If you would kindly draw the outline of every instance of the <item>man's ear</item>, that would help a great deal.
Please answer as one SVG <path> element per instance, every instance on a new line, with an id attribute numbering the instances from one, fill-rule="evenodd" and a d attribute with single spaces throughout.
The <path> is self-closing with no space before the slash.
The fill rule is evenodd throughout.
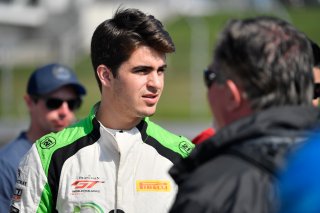
<path id="1" fill-rule="evenodd" d="M 33 99 L 32 99 L 30 95 L 26 94 L 24 97 L 24 100 L 29 111 L 31 109 L 33 104 L 35 104 Z"/>
<path id="2" fill-rule="evenodd" d="M 113 75 L 111 71 L 107 66 L 103 65 L 99 65 L 97 68 L 97 72 L 96 70 L 98 76 L 100 80 L 102 85 L 106 86 L 110 85 L 111 80 L 113 79 Z"/>
<path id="3" fill-rule="evenodd" d="M 233 81 L 229 79 L 226 82 L 227 89 L 228 93 L 229 104 L 226 106 L 229 111 L 232 111 L 240 107 L 242 103 L 242 91 L 240 87 Z"/>

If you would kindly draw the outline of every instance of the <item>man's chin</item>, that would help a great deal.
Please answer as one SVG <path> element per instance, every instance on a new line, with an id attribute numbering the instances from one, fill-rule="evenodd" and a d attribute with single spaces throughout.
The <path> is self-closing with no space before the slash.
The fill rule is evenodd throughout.
<path id="1" fill-rule="evenodd" d="M 156 108 L 152 109 L 149 109 L 144 111 L 140 113 L 141 115 L 141 117 L 150 117 L 154 115 L 156 111 Z"/>
<path id="2" fill-rule="evenodd" d="M 151 117 L 156 113 L 151 113 L 153 114 L 150 114 L 144 117 Z"/>
<path id="3" fill-rule="evenodd" d="M 55 133 L 60 131 L 64 129 L 66 127 L 58 127 L 56 128 L 55 128 L 51 131 L 54 132 L 55 132 Z"/>

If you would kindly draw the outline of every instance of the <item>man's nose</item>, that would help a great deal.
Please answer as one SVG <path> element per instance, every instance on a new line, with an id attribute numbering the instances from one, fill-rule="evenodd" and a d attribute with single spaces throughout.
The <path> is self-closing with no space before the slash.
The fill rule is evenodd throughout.
<path id="1" fill-rule="evenodd" d="M 163 73 L 159 73 L 155 71 L 151 72 L 150 72 L 148 76 L 148 86 L 149 86 L 159 89 L 161 87 L 162 83 L 162 79 L 164 78 L 160 75 L 163 75 Z"/>
<path id="2" fill-rule="evenodd" d="M 69 113 L 73 113 L 71 109 L 70 111 L 70 109 L 67 102 L 65 101 L 64 101 L 61 106 L 57 109 L 60 115 L 65 115 Z"/>

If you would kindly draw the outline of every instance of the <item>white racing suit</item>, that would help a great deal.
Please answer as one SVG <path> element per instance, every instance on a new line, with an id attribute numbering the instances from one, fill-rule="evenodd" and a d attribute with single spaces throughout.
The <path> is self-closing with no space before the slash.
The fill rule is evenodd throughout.
<path id="1" fill-rule="evenodd" d="M 195 146 L 185 137 L 177 136 L 163 129 L 146 118 L 141 121 L 137 126 L 130 130 L 123 131 L 107 129 L 98 122 L 93 109 L 88 117 L 76 124 L 58 133 L 52 133 L 39 139 L 24 158 L 19 167 L 15 193 L 12 201 L 11 212 L 102 212 L 107 213 L 111 212 L 126 213 L 161 213 L 168 212 L 177 192 L 177 187 L 167 172 L 178 158 L 187 156 Z"/>

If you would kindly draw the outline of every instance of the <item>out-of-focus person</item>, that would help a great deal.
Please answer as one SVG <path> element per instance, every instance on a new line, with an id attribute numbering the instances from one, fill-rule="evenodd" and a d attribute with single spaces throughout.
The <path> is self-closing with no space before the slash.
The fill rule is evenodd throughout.
<path id="1" fill-rule="evenodd" d="M 205 129 L 197 135 L 191 140 L 193 143 L 197 145 L 203 142 L 214 135 L 215 134 L 215 130 L 211 127 L 210 127 L 206 129 Z"/>
<path id="2" fill-rule="evenodd" d="M 312 104 L 313 92 L 313 77 L 312 68 L 313 58 L 311 46 L 306 36 L 286 21 L 273 17 L 262 16 L 240 20 L 232 20 L 226 25 L 216 46 L 212 62 L 204 73 L 208 90 L 208 98 L 217 128 L 214 136 L 197 146 L 189 157 L 174 166 L 170 171 L 179 188 L 175 202 L 170 212 L 189 213 L 201 212 L 230 213 L 277 212 L 279 198 L 278 188 L 275 183 L 276 173 L 285 163 L 286 157 L 290 150 L 306 138 L 306 132 L 310 131 L 317 123 L 319 112 Z"/>
<path id="3" fill-rule="evenodd" d="M 24 100 L 29 112 L 30 120 L 29 126 L 26 131 L 22 131 L 18 137 L 4 146 L 0 151 L 0 213 L 9 212 L 10 204 L 14 189 L 19 162 L 28 151 L 36 140 L 46 134 L 59 131 L 73 123 L 76 119 L 75 112 L 81 105 L 82 101 L 82 96 L 86 94 L 85 87 L 79 82 L 75 72 L 65 65 L 55 63 L 46 65 L 36 69 L 30 76 L 27 85 L 26 93 L 24 97 Z"/>
<path id="4" fill-rule="evenodd" d="M 310 40 L 313 52 L 314 60 L 313 72 L 314 76 L 314 98 L 313 102 L 314 106 L 319 107 L 320 105 L 320 48 L 316 42 Z"/>
<path id="5" fill-rule="evenodd" d="M 320 157 L 320 130 L 316 130 L 314 135 L 307 140 L 305 144 L 292 153 L 288 159 L 288 163 L 285 168 L 285 169 L 278 173 L 279 179 L 280 205 L 280 209 L 278 213 L 320 213 L 320 171 L 319 167 Z"/>
<path id="6" fill-rule="evenodd" d="M 320 157 L 320 130 L 316 129 L 310 138 L 288 157 L 288 163 L 279 173 L 280 208 L 279 213 L 299 213 L 303 212 L 312 213 L 316 213 L 320 212 L 320 171 L 319 167 Z M 314 106 L 319 107 L 320 93 L 320 47 L 314 42 L 310 40 L 312 47 L 314 59 L 313 71 L 314 77 L 314 98 L 313 102 Z"/>

